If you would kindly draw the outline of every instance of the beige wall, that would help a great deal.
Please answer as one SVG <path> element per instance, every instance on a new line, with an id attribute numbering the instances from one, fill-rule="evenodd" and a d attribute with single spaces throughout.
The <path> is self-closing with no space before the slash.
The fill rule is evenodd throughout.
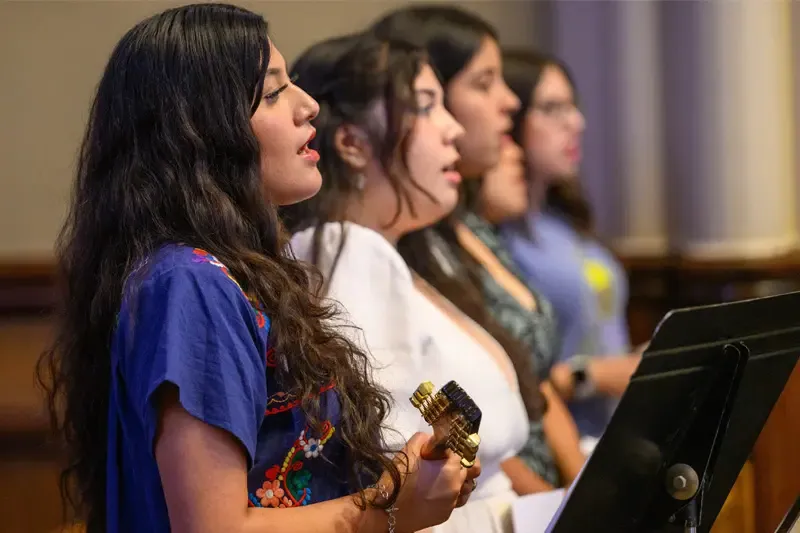
<path id="1" fill-rule="evenodd" d="M 0 85 L 0 261 L 22 262 L 50 258 L 53 243 L 65 210 L 76 152 L 88 112 L 93 89 L 114 44 L 129 27 L 148 15 L 178 3 L 158 1 L 35 1 L 9 2 L 0 0 L 0 71 L 3 81 Z M 326 37 L 359 29 L 385 11 L 404 2 L 384 0 L 312 1 L 310 0 L 245 2 L 241 5 L 265 14 L 271 23 L 271 34 L 289 62 L 309 44 Z M 475 10 L 500 27 L 505 41 L 515 45 L 532 45 L 536 42 L 531 1 L 466 1 L 468 8 Z"/>
<path id="2" fill-rule="evenodd" d="M 792 46 L 792 52 L 791 63 L 796 66 L 793 70 L 794 77 L 792 78 L 794 101 L 794 137 L 795 169 L 794 174 L 796 186 L 795 192 L 797 211 L 795 219 L 799 235 L 800 233 L 800 187 L 796 184 L 800 177 L 800 105 L 797 104 L 800 102 L 800 70 L 797 66 L 800 59 L 800 2 L 792 2 L 791 6 Z M 798 524 L 796 533 L 800 533 L 800 521 Z"/>

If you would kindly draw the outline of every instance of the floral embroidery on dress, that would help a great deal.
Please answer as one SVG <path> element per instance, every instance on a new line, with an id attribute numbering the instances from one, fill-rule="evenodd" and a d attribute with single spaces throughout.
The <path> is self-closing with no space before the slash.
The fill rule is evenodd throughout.
<path id="1" fill-rule="evenodd" d="M 257 489 L 256 496 L 265 507 L 278 507 L 281 503 L 284 496 L 284 490 L 280 486 L 280 482 L 276 480 L 272 482 L 266 481 L 263 483 L 261 488 Z"/>
<path id="2" fill-rule="evenodd" d="M 292 400 L 296 397 L 293 394 L 280 391 L 269 397 L 267 405 L 269 406 L 276 405 L 282 405 Z"/>
<path id="3" fill-rule="evenodd" d="M 265 414 L 265 416 L 273 415 L 288 411 L 300 405 L 302 400 L 298 398 L 293 393 L 277 392 L 268 397 L 267 408 Z M 335 386 L 335 382 L 331 382 L 326 385 L 321 387 L 318 393 L 320 395 L 334 388 Z"/>
<path id="4" fill-rule="evenodd" d="M 303 447 L 303 450 L 306 458 L 317 458 L 324 445 L 318 440 L 311 438 L 306 441 L 300 441 L 300 443 Z"/>
<path id="5" fill-rule="evenodd" d="M 254 507 L 263 507 L 284 508 L 308 505 L 311 501 L 311 487 L 312 473 L 304 468 L 304 460 L 314 460 L 319 458 L 326 444 L 334 434 L 336 428 L 327 420 L 322 426 L 319 438 L 313 438 L 308 436 L 310 428 L 306 427 L 300 434 L 290 449 L 281 465 L 274 465 L 265 472 L 265 480 L 255 494 L 249 493 L 249 506 Z"/>

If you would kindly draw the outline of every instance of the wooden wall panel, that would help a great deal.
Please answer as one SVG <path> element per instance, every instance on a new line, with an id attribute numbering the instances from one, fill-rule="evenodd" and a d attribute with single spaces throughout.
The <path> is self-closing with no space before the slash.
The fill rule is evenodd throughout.
<path id="1" fill-rule="evenodd" d="M 61 501 L 58 486 L 59 467 L 56 454 L 49 440 L 48 421 L 43 405 L 43 396 L 34 383 L 34 369 L 37 358 L 48 342 L 51 332 L 51 321 L 46 315 L 40 316 L 11 317 L 7 315 L 0 317 L 0 530 L 4 533 L 47 533 L 60 525 L 62 516 Z"/>
<path id="2" fill-rule="evenodd" d="M 0 525 L 1 532 L 24 533 L 50 532 L 58 525 L 61 510 L 57 487 L 57 468 L 54 450 L 47 447 L 48 432 L 40 392 L 34 387 L 33 372 L 35 362 L 50 337 L 52 325 L 48 313 L 53 309 L 53 268 L 46 265 L 0 265 L 0 517 L 15 516 Z M 755 533 L 771 533 L 800 489 L 800 455 L 796 451 L 800 445 L 800 369 L 796 369 L 792 378 L 760 437 L 752 457 L 752 472 L 744 471 L 715 528 L 714 533 Z M 794 272 L 800 280 L 800 261 L 795 267 L 785 264 L 735 270 L 732 264 L 719 269 L 704 265 L 694 268 L 674 261 L 628 261 L 631 278 L 631 298 L 629 313 L 633 339 L 636 343 L 646 341 L 665 313 L 673 308 L 719 301 L 758 293 L 751 285 L 761 279 L 787 278 Z"/>

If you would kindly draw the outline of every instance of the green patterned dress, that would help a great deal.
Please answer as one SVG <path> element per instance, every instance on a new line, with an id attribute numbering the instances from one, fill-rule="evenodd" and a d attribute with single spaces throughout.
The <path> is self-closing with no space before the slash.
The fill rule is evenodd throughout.
<path id="1" fill-rule="evenodd" d="M 529 287 L 537 303 L 536 309 L 532 311 L 522 306 L 515 297 L 506 291 L 487 271 L 483 270 L 481 277 L 484 296 L 493 318 L 503 326 L 520 342 L 530 349 L 533 366 L 540 381 L 548 379 L 549 374 L 559 352 L 559 343 L 554 313 L 550 304 L 533 289 Z M 545 439 L 543 427 L 541 421 L 531 421 L 529 438 L 524 448 L 519 455 L 531 469 L 553 486 L 560 486 L 560 476 L 551 450 Z M 488 247 L 506 269 L 525 283 L 524 279 L 504 245 L 499 238 L 494 228 L 489 222 L 472 212 L 465 212 L 461 218 L 462 222 Z"/>

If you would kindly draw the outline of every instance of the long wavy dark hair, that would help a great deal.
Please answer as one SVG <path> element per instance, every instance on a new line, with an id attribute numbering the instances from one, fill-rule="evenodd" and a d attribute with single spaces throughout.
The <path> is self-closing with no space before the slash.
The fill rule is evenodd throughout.
<path id="1" fill-rule="evenodd" d="M 408 234 L 399 240 L 398 249 L 408 265 L 474 321 L 479 324 L 503 346 L 515 369 L 522 397 L 531 420 L 539 420 L 546 407 L 528 348 L 513 337 L 511 333 L 490 316 L 482 288 L 481 276 L 483 268 L 460 244 L 454 230 L 463 205 L 452 214 L 434 226 Z M 389 13 L 377 21 L 371 29 L 376 35 L 389 39 L 408 38 L 426 50 L 431 65 L 437 73 L 447 95 L 447 87 L 454 77 L 465 68 L 479 50 L 486 38 L 497 40 L 498 33 L 488 22 L 463 9 L 448 5 L 431 4 L 405 7 Z"/>
<path id="2" fill-rule="evenodd" d="M 301 406 L 312 425 L 320 426 L 319 384 L 336 381 L 342 416 L 338 433 L 349 450 L 349 479 L 361 505 L 392 505 L 400 486 L 400 475 L 380 435 L 390 404 L 389 394 L 369 381 L 366 355 L 326 324 L 334 313 L 310 287 L 320 287 L 319 274 L 283 253 L 289 240 L 273 206 L 264 199 L 258 144 L 249 121 L 262 96 L 262 85 L 271 55 L 266 22 L 261 16 L 227 4 L 198 4 L 168 10 L 140 23 L 126 33 L 113 52 L 97 89 L 79 156 L 76 180 L 67 219 L 58 239 L 57 253 L 63 285 L 61 323 L 55 342 L 39 361 L 38 377 L 46 389 L 55 429 L 67 446 L 68 462 L 62 475 L 62 494 L 78 519 L 84 519 L 89 533 L 105 531 L 106 467 L 110 377 L 110 342 L 125 282 L 135 265 L 166 243 L 184 243 L 207 250 L 222 261 L 247 292 L 257 298 L 271 314 L 270 342 L 283 362 L 278 377 L 290 391 L 306 399 Z M 388 502 L 367 502 L 362 485 L 387 470 L 395 483 Z"/>
<path id="3" fill-rule="evenodd" d="M 507 49 L 503 49 L 503 74 L 506 82 L 522 103 L 519 110 L 514 114 L 512 136 L 517 144 L 524 146 L 523 136 L 526 116 L 532 103 L 533 94 L 541 79 L 543 71 L 548 67 L 556 68 L 563 73 L 572 89 L 577 94 L 574 79 L 567 65 L 556 56 L 528 49 Z M 543 207 L 562 217 L 580 234 L 592 234 L 594 222 L 592 209 L 579 180 L 559 180 L 547 186 Z"/>
<path id="4" fill-rule="evenodd" d="M 498 32 L 492 25 L 478 16 L 464 9 L 454 6 L 433 3 L 429 4 L 412 5 L 389 12 L 373 23 L 370 31 L 383 38 L 395 39 L 400 38 L 408 39 L 425 50 L 430 58 L 430 62 L 435 68 L 442 84 L 446 89 L 451 80 L 468 64 L 481 47 L 485 38 L 498 39 Z"/>

